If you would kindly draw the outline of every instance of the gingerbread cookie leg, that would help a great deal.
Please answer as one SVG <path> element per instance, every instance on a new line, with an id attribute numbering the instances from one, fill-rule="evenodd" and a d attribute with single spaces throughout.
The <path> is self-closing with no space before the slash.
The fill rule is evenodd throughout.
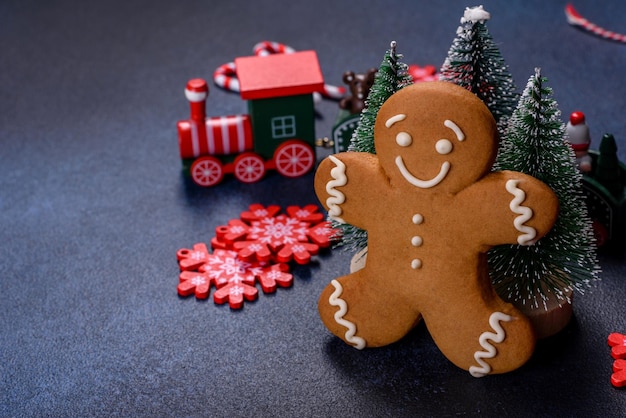
<path id="1" fill-rule="evenodd" d="M 326 327 L 335 335 L 347 343 L 358 349 L 383 346 L 395 342 L 401 338 L 422 319 L 420 313 L 410 307 L 411 303 L 390 303 L 390 300 L 401 300 L 405 296 L 399 295 L 390 299 L 389 294 L 381 291 L 381 287 L 376 284 L 376 280 L 363 274 L 361 270 L 352 274 L 335 279 L 325 288 L 320 297 L 318 304 L 320 316 Z"/>
<path id="2" fill-rule="evenodd" d="M 433 305 L 429 311 L 424 313 L 424 319 L 431 335 L 445 356 L 456 365 L 468 371 L 475 377 L 508 372 L 516 369 L 525 363 L 533 353 L 535 342 L 534 333 L 529 321 L 511 305 L 504 302 L 494 295 L 487 303 L 476 299 L 472 304 L 472 309 L 468 310 L 466 305 L 452 304 Z"/>

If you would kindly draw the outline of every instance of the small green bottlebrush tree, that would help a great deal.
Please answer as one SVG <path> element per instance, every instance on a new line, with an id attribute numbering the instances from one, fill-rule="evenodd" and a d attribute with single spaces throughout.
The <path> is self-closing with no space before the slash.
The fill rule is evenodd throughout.
<path id="1" fill-rule="evenodd" d="M 405 86 L 413 83 L 412 79 L 408 72 L 408 65 L 400 60 L 404 57 L 396 52 L 396 41 L 390 42 L 390 49 L 385 54 L 365 103 L 365 107 L 361 113 L 359 123 L 352 136 L 349 150 L 353 151 L 375 153 L 374 138 L 374 127 L 377 114 L 380 108 L 390 96 Z"/>
<path id="2" fill-rule="evenodd" d="M 488 107 L 495 119 L 501 136 L 503 135 L 509 118 L 517 104 L 519 96 L 514 81 L 500 52 L 486 26 L 486 21 L 490 19 L 490 14 L 481 6 L 466 8 L 455 38 L 450 48 L 447 56 L 440 70 L 440 80 L 452 82 L 471 91 L 479 97 Z"/>
<path id="3" fill-rule="evenodd" d="M 553 229 L 535 244 L 530 246 L 504 245 L 493 248 L 488 255 L 492 282 L 499 296 L 516 304 L 526 305 L 533 309 L 543 306 L 551 299 L 557 301 L 559 306 L 571 302 L 568 295 L 574 290 L 581 292 L 594 280 L 598 278 L 599 270 L 591 221 L 588 216 L 582 192 L 581 175 L 576 166 L 574 152 L 566 141 L 565 126 L 560 120 L 560 112 L 552 95 L 552 89 L 546 86 L 547 79 L 542 76 L 537 68 L 534 75 L 530 78 L 517 107 L 510 120 L 507 132 L 502 139 L 494 169 L 519 171 L 533 176 L 551 187 L 559 199 L 559 213 Z"/>
<path id="4" fill-rule="evenodd" d="M 390 96 L 405 86 L 414 83 L 408 71 L 408 65 L 400 60 L 404 57 L 396 52 L 396 42 L 392 41 L 389 49 L 385 54 L 367 98 L 357 126 L 352 136 L 348 151 L 375 153 L 374 138 L 374 127 L 377 114 L 380 108 Z M 367 231 L 361 229 L 349 224 L 333 221 L 331 226 L 339 231 L 340 240 L 337 244 L 343 246 L 347 250 L 357 252 L 363 250 L 367 245 Z"/>

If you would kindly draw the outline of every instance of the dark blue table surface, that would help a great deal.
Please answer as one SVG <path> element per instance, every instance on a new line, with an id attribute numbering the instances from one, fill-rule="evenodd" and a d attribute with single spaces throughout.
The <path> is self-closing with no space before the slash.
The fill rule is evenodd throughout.
<path id="1" fill-rule="evenodd" d="M 391 40 L 396 40 L 406 63 L 442 65 L 467 2 L 456 1 L 192 1 L 178 2 L 133 0 L 97 2 L 8 0 L 0 4 L 0 416 L 334 416 L 623 416 L 626 412 L 626 391 L 610 386 L 612 360 L 606 340 L 610 332 L 626 332 L 626 265 L 624 253 L 601 254 L 602 281 L 575 299 L 573 322 L 559 335 L 541 343 L 530 362 L 514 373 L 477 379 L 452 365 L 440 354 L 423 324 L 394 346 L 357 352 L 330 335 L 317 318 L 317 296 L 331 279 L 347 272 L 351 255 L 335 250 L 318 255 L 310 265 L 294 267 L 294 287 L 263 296 L 238 311 L 206 301 L 178 297 L 176 250 L 212 238 L 215 227 L 235 218 L 252 203 L 287 205 L 317 203 L 312 190 L 312 174 L 291 181 L 272 173 L 259 184 L 244 185 L 231 178 L 211 189 L 199 189 L 182 179 L 175 122 L 189 115 L 183 89 L 189 77 L 210 78 L 215 67 L 251 53 L 253 44 L 263 40 L 279 41 L 300 50 L 316 49 L 326 81 L 340 86 L 342 72 L 378 66 Z M 626 45 L 597 38 L 566 24 L 563 1 L 482 2 L 492 16 L 488 26 L 521 91 L 535 67 L 541 67 L 565 116 L 578 108 L 586 113 L 595 148 L 603 132 L 613 133 L 618 142 L 620 159 L 626 162 Z M 626 2 L 618 0 L 602 2 L 579 0 L 574 6 L 592 22 L 625 33 Z M 236 95 L 210 85 L 209 115 L 246 113 L 245 103 Z M 338 110 L 336 102 L 326 100 L 318 104 L 317 136 L 329 135 Z"/>

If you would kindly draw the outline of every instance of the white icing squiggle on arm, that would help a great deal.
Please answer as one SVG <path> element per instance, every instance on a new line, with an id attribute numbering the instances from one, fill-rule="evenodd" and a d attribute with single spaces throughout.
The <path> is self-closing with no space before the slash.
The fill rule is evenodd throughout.
<path id="1" fill-rule="evenodd" d="M 489 324 L 496 333 L 490 332 L 485 332 L 480 335 L 479 342 L 485 351 L 479 351 L 475 352 L 474 357 L 480 367 L 472 366 L 469 369 L 470 374 L 474 377 L 483 377 L 491 372 L 491 366 L 483 359 L 490 359 L 495 357 L 497 352 L 494 346 L 486 340 L 490 340 L 497 344 L 503 342 L 506 336 L 504 329 L 500 326 L 500 321 L 509 322 L 512 318 L 512 317 L 501 312 L 494 312 L 490 315 Z"/>
<path id="2" fill-rule="evenodd" d="M 342 223 L 346 222 L 339 216 L 343 213 L 340 205 L 345 202 L 345 195 L 340 191 L 335 188 L 347 185 L 347 177 L 345 172 L 346 168 L 345 164 L 337 158 L 331 155 L 329 158 L 336 166 L 330 171 L 331 176 L 334 180 L 329 181 L 326 186 L 326 191 L 331 196 L 327 198 L 326 203 L 329 209 L 328 212 L 330 218 Z"/>
<path id="3" fill-rule="evenodd" d="M 536 229 L 524 224 L 534 215 L 532 209 L 526 206 L 520 204 L 525 200 L 526 196 L 525 192 L 521 189 L 517 187 L 520 181 L 512 179 L 507 181 L 506 186 L 506 190 L 514 196 L 514 197 L 509 206 L 511 211 L 519 215 L 514 220 L 514 225 L 517 230 L 523 234 L 518 237 L 518 244 L 523 245 L 529 245 L 534 244 L 536 235 Z"/>
<path id="4" fill-rule="evenodd" d="M 334 315 L 334 319 L 338 324 L 347 328 L 348 329 L 345 333 L 345 337 L 346 341 L 354 345 L 357 349 L 361 350 L 365 347 L 366 343 L 363 338 L 355 336 L 356 332 L 356 325 L 353 323 L 343 318 L 343 317 L 348 311 L 347 303 L 342 299 L 340 297 L 343 291 L 341 284 L 336 280 L 332 280 L 331 284 L 336 288 L 329 298 L 329 305 L 339 307 L 339 310 Z"/>

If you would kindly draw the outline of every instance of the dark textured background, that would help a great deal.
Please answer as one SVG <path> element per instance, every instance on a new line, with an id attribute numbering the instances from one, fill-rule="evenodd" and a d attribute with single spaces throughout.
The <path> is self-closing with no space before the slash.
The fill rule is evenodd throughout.
<path id="1" fill-rule="evenodd" d="M 292 181 L 271 173 L 260 185 L 242 185 L 231 177 L 213 189 L 197 189 L 181 177 L 175 123 L 189 114 L 182 90 L 190 77 L 210 78 L 214 68 L 239 56 L 249 55 L 256 41 L 276 40 L 300 49 L 316 49 L 327 83 L 340 84 L 342 72 L 378 66 L 391 40 L 396 40 L 406 63 L 442 64 L 465 6 L 475 5 L 459 1 L 179 1 L 104 1 L 100 2 L 5 0 L 0 3 L 0 416 L 448 416 L 483 414 L 487 416 L 622 416 L 626 413 L 626 392 L 610 386 L 612 360 L 606 341 L 609 332 L 626 332 L 626 265 L 623 253 L 600 256 L 603 280 L 584 295 L 576 295 L 574 320 L 560 335 L 540 344 L 532 361 L 514 373 L 477 379 L 452 365 L 438 352 L 423 325 L 393 346 L 359 352 L 331 336 L 318 319 L 315 301 L 329 280 L 348 271 L 350 255 L 336 250 L 319 256 L 308 266 L 295 268 L 294 287 L 263 296 L 238 311 L 206 301 L 178 298 L 176 250 L 212 238 L 214 229 L 256 202 L 279 205 L 317 203 L 312 190 L 312 174 Z M 626 46 L 591 36 L 566 24 L 563 1 L 538 0 L 507 2 L 483 1 L 492 18 L 488 25 L 521 91 L 536 65 L 541 67 L 565 116 L 577 108 L 586 112 L 596 146 L 602 133 L 611 131 L 619 143 L 621 160 L 626 162 Z M 578 0 L 575 6 L 592 21 L 625 33 L 626 3 L 620 0 L 604 1 Z M 246 112 L 245 104 L 237 95 L 217 89 L 212 83 L 207 112 L 212 116 Z M 325 100 L 316 107 L 322 117 L 315 122 L 318 136 L 329 135 L 338 104 Z"/>

